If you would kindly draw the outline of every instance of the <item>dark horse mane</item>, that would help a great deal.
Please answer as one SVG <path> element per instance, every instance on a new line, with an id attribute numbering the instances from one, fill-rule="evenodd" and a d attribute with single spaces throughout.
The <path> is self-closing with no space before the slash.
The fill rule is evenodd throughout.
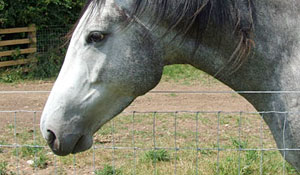
<path id="1" fill-rule="evenodd" d="M 236 47 L 228 61 L 231 66 L 231 71 L 237 70 L 247 59 L 251 50 L 254 45 L 252 38 L 252 34 L 254 30 L 254 26 L 255 12 L 252 0 L 135 0 L 135 4 L 133 10 L 129 12 L 133 19 L 142 15 L 145 11 L 154 13 L 150 24 L 154 25 L 163 20 L 168 19 L 169 26 L 168 31 L 175 29 L 179 35 L 187 36 L 192 34 L 195 39 L 196 47 L 200 45 L 203 36 L 207 31 L 208 26 L 212 25 L 218 28 L 231 28 L 232 32 L 237 38 Z M 95 8 L 100 8 L 105 2 L 105 0 L 87 0 L 86 4 L 82 11 L 81 17 L 90 5 L 93 4 Z M 73 29 L 69 35 L 70 36 L 72 35 Z M 74 29 L 77 25 L 75 23 Z"/>

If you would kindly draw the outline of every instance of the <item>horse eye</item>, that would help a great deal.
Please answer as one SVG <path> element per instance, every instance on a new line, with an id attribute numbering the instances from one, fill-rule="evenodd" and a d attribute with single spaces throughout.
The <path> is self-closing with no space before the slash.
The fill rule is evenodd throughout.
<path id="1" fill-rule="evenodd" d="M 102 33 L 97 31 L 96 32 L 92 32 L 88 35 L 87 39 L 87 43 L 97 43 L 102 41 L 105 37 L 106 36 Z"/>

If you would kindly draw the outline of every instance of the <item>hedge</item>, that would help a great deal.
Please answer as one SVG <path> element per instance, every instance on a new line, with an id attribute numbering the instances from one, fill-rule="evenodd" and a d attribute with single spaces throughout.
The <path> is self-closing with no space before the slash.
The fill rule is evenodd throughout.
<path id="1" fill-rule="evenodd" d="M 81 10 L 84 4 L 84 0 L 0 0 L 0 28 L 11 28 L 28 26 L 30 24 L 36 24 L 38 31 L 38 50 L 40 51 L 36 56 L 39 62 L 22 66 L 17 66 L 5 68 L 0 68 L 0 82 L 13 82 L 26 79 L 40 79 L 49 78 L 57 76 L 63 61 L 64 56 L 66 52 L 66 47 L 62 47 L 64 41 L 61 40 L 64 33 L 68 31 L 70 26 L 75 23 L 79 16 Z M 11 35 L 0 35 L 0 40 L 20 38 L 21 37 L 15 34 Z M 18 55 L 14 58 L 10 57 L 0 59 L 1 60 L 19 59 L 23 55 Z M 0 47 L 0 50 L 8 50 L 15 49 L 17 48 L 5 47 L 7 48 Z"/>
<path id="2" fill-rule="evenodd" d="M 21 27 L 26 26 L 33 23 L 36 24 L 38 28 L 46 28 L 50 26 L 63 26 L 73 24 L 77 19 L 82 7 L 84 4 L 84 0 L 0 0 L 0 28 Z"/>

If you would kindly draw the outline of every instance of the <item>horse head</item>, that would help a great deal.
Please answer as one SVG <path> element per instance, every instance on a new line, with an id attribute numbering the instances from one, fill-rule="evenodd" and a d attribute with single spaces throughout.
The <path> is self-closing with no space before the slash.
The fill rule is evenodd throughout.
<path id="1" fill-rule="evenodd" d="M 144 94 L 157 85 L 160 80 L 163 68 L 162 54 L 159 44 L 154 42 L 155 38 L 151 35 L 146 27 L 138 23 L 132 24 L 126 29 L 124 26 L 129 17 L 113 0 L 107 0 L 104 4 L 99 1 L 90 1 L 73 34 L 63 66 L 52 90 L 43 113 L 41 123 L 41 131 L 55 154 L 62 155 L 83 151 L 91 147 L 92 143 L 92 135 L 104 124 L 122 111 L 137 97 Z"/>

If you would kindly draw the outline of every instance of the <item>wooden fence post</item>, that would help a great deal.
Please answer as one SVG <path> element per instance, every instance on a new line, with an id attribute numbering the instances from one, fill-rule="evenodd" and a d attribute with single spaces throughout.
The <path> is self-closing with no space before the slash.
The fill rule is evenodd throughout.
<path id="1" fill-rule="evenodd" d="M 37 41 L 36 34 L 36 28 L 35 24 L 31 24 L 30 26 L 29 24 L 29 30 L 30 30 L 32 31 L 28 33 L 28 37 L 31 43 L 29 44 L 29 48 L 36 48 Z"/>

